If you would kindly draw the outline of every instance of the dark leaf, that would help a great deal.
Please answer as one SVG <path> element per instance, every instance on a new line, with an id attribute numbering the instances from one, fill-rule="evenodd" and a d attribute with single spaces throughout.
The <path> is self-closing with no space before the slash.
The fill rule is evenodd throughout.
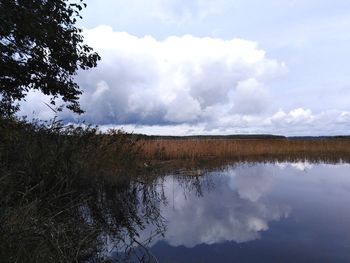
<path id="1" fill-rule="evenodd" d="M 24 99 L 26 92 L 31 89 L 39 90 L 55 99 L 60 95 L 67 104 L 67 108 L 78 113 L 82 112 L 78 100 L 81 93 L 80 87 L 75 83 L 73 78 L 77 73 L 78 68 L 87 69 L 95 67 L 100 58 L 91 48 L 83 44 L 82 30 L 74 26 L 78 17 L 81 18 L 79 12 L 87 5 L 80 1 L 83 4 L 69 4 L 67 0 L 29 0 L 25 1 L 9 0 L 0 0 L 0 97 L 5 98 L 7 102 L 0 105 L 15 109 L 19 108 L 12 106 L 15 102 Z"/>

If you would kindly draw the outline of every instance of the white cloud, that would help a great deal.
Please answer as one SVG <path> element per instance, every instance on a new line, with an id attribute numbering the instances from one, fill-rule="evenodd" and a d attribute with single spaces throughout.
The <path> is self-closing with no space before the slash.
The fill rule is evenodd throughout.
<path id="1" fill-rule="evenodd" d="M 201 38 L 188 35 L 180 37 L 172 36 L 160 41 L 150 36 L 137 37 L 124 32 L 115 32 L 109 26 L 100 26 L 84 32 L 86 41 L 98 51 L 102 58 L 97 68 L 79 73 L 77 80 L 84 92 L 80 102 L 86 113 L 79 117 L 67 111 L 60 116 L 67 121 L 73 122 L 84 119 L 89 123 L 102 125 L 106 127 L 123 127 L 128 131 L 140 132 L 150 134 L 174 134 L 178 135 L 199 134 L 268 133 L 290 135 L 316 135 L 343 134 L 350 129 L 350 112 L 342 110 L 324 110 L 320 112 L 313 112 L 309 109 L 300 107 L 287 111 L 283 109 L 276 111 L 269 85 L 273 79 L 286 72 L 285 64 L 276 60 L 267 58 L 265 51 L 259 48 L 256 42 L 239 39 L 226 40 L 208 37 Z M 28 103 L 22 103 L 22 114 L 47 120 L 55 114 L 43 103 L 48 101 L 45 96 L 37 92 L 30 92 L 27 98 Z"/>
<path id="2" fill-rule="evenodd" d="M 33 119 L 44 120 L 48 120 L 54 117 L 55 113 L 50 107 L 54 108 L 54 106 L 50 105 L 50 101 L 47 96 L 42 93 L 38 91 L 29 91 L 25 99 L 26 101 L 21 103 L 20 106 L 21 112 L 20 112 L 22 116 L 26 116 L 29 120 Z"/>
<path id="3" fill-rule="evenodd" d="M 262 112 L 268 107 L 269 99 L 268 91 L 262 84 L 258 82 L 254 79 L 249 79 L 242 81 L 238 83 L 236 91 L 236 95 L 233 99 L 234 104 L 233 105 L 233 112 L 245 114 L 254 114 Z"/>
<path id="4" fill-rule="evenodd" d="M 199 38 L 188 35 L 181 37 L 170 37 L 160 42 L 149 36 L 138 38 L 127 33 L 115 32 L 109 26 L 101 26 L 90 30 L 85 31 L 86 41 L 100 53 L 102 60 L 96 69 L 79 74 L 78 81 L 85 92 L 82 98 L 82 105 L 86 111 L 85 118 L 89 121 L 102 124 L 110 123 L 119 124 L 125 123 L 144 124 L 186 123 L 203 122 L 214 112 L 220 112 L 225 115 L 230 115 L 233 110 L 242 114 L 261 113 L 266 109 L 267 93 L 267 81 L 285 71 L 285 65 L 281 62 L 266 58 L 265 52 L 259 48 L 255 42 L 239 39 L 225 40 L 214 38 Z"/>
<path id="5" fill-rule="evenodd" d="M 293 110 L 292 110 L 288 113 L 286 113 L 282 110 L 280 110 L 272 116 L 271 121 L 279 125 L 287 125 L 304 124 L 312 123 L 315 119 L 316 118 L 309 109 L 298 108 Z"/>
<path id="6" fill-rule="evenodd" d="M 102 125 L 101 128 L 105 130 L 112 127 L 124 128 L 124 130 L 131 132 L 147 134 L 168 135 L 196 135 L 200 134 L 204 135 L 249 134 L 278 134 L 290 136 L 299 136 L 303 135 L 308 136 L 339 135 L 347 135 L 350 127 L 350 112 L 330 110 L 315 114 L 308 110 L 300 108 L 287 112 L 280 110 L 270 116 L 268 115 L 256 116 L 252 116 L 236 114 L 229 116 L 221 116 L 218 111 L 216 117 L 205 122 L 197 123 L 170 124 L 164 125 L 136 125 L 132 124 L 124 125 Z"/>

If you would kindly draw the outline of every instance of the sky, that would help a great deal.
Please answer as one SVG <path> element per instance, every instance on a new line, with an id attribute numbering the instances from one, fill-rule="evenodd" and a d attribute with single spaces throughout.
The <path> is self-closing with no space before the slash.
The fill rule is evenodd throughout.
<path id="1" fill-rule="evenodd" d="M 75 123 L 83 121 L 99 125 L 103 131 L 109 128 L 122 128 L 127 132 L 168 135 L 220 134 L 242 134 L 265 133 L 287 135 L 324 135 L 349 134 L 350 122 L 350 4 L 348 0 L 150 0 L 101 0 L 97 1 L 85 0 L 88 6 L 82 13 L 83 19 L 78 23 L 84 30 L 85 41 L 101 55 L 102 59 L 96 68 L 86 71 L 80 71 L 76 80 L 84 92 L 80 101 L 85 113 L 80 116 L 64 110 L 60 117 L 66 122 Z M 30 92 L 20 114 L 41 119 L 52 118 L 53 113 L 45 104 L 48 98 L 37 92 Z"/>

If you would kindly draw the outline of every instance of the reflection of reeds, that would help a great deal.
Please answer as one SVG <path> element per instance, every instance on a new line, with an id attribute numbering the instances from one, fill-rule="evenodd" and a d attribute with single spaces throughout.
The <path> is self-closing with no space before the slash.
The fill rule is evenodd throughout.
<path id="1" fill-rule="evenodd" d="M 13 119 L 5 119 L 0 116 L 0 262 L 102 262 L 105 243 L 104 237 L 108 236 L 119 242 L 123 242 L 125 236 L 132 240 L 137 234 L 136 228 L 140 228 L 147 222 L 159 221 L 160 216 L 157 207 L 152 204 L 159 199 L 153 184 L 143 184 L 145 177 L 138 179 L 132 171 L 136 166 L 137 150 L 134 137 L 119 131 L 112 131 L 102 135 L 95 128 L 65 127 L 59 122 L 53 121 L 50 126 L 38 123 L 30 123 Z M 139 215 L 141 208 L 144 213 Z M 162 223 L 158 223 L 160 229 Z"/>
<path id="2" fill-rule="evenodd" d="M 146 160 L 186 160 L 213 159 L 248 160 L 267 160 L 272 159 L 276 160 L 315 159 L 332 161 L 339 160 L 347 161 L 350 160 L 350 139 L 344 139 L 303 140 L 277 139 L 197 139 L 183 140 L 184 139 L 175 140 L 165 139 L 159 140 L 142 140 L 138 142 L 141 148 L 142 154 Z"/>

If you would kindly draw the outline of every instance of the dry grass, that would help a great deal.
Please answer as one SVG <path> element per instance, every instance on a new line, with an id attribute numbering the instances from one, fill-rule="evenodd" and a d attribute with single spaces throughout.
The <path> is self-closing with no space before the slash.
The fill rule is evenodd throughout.
<path id="1" fill-rule="evenodd" d="M 318 159 L 333 160 L 340 159 L 344 161 L 350 160 L 350 140 L 346 139 L 303 140 L 275 139 L 192 139 L 188 140 L 184 139 L 175 140 L 161 139 L 155 140 L 141 140 L 138 142 L 145 160 L 191 160 L 206 159 L 247 160 L 262 159 L 266 160 L 270 158 L 287 160 L 300 159 Z"/>

